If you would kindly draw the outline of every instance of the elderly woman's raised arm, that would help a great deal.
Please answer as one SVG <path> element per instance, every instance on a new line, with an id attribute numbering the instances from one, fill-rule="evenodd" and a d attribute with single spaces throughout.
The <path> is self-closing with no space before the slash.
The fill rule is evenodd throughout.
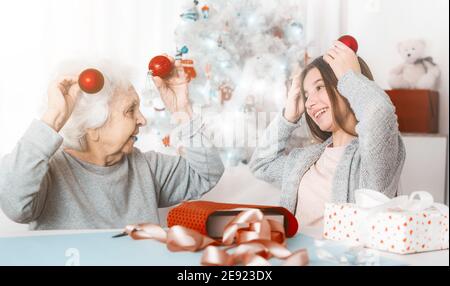
<path id="1" fill-rule="evenodd" d="M 58 133 L 45 123 L 39 120 L 34 120 L 30 126 L 11 153 L 6 155 L 0 159 L 0 206 L 5 214 L 14 221 L 20 223 L 28 223 L 36 219 L 42 210 L 47 194 L 47 190 L 49 186 L 49 163 L 52 157 L 62 144 L 63 139 Z"/>
<path id="2" fill-rule="evenodd" d="M 80 92 L 76 77 L 62 77 L 50 85 L 48 92 L 48 107 L 41 120 L 35 120 L 17 144 L 12 152 L 0 159 L 0 206 L 5 214 L 14 221 L 20 223 L 28 223 L 36 219 L 40 214 L 43 208 L 50 182 L 49 174 L 50 162 L 53 156 L 63 143 L 63 137 L 58 134 L 71 115 Z"/>

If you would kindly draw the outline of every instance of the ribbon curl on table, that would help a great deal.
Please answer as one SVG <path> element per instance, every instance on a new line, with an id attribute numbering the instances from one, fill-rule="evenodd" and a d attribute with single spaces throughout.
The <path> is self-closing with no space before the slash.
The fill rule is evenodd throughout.
<path id="1" fill-rule="evenodd" d="M 173 226 L 167 231 L 158 225 L 148 224 L 128 225 L 123 232 L 127 234 L 135 240 L 153 239 L 166 244 L 168 249 L 173 252 L 187 251 L 194 252 L 204 250 L 201 260 L 201 265 L 214 266 L 230 266 L 234 265 L 257 266 L 270 266 L 269 259 L 273 257 L 283 260 L 282 266 L 303 266 L 309 264 L 309 257 L 306 249 L 301 249 L 294 252 L 289 251 L 286 247 L 286 240 L 285 231 L 283 225 L 276 221 L 264 218 L 264 214 L 259 209 L 249 209 L 238 214 L 225 228 L 222 240 L 215 240 L 198 232 L 182 226 Z M 231 253 L 228 252 L 233 249 L 235 250 Z"/>

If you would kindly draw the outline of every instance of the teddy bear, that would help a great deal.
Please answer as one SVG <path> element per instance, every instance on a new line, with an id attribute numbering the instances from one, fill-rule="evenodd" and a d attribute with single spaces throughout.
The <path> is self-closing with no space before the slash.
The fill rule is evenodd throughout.
<path id="1" fill-rule="evenodd" d="M 426 45 L 424 41 L 411 39 L 398 43 L 398 50 L 404 61 L 404 63 L 395 68 L 390 72 L 389 81 L 391 88 L 396 89 L 415 89 L 436 90 L 438 87 L 438 83 L 440 75 L 440 70 L 431 57 L 425 57 L 425 51 Z"/>

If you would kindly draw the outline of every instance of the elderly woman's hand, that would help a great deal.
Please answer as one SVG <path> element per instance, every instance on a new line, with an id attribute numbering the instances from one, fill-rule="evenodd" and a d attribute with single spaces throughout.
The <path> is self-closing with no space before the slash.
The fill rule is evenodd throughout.
<path id="1" fill-rule="evenodd" d="M 179 60 L 174 61 L 174 59 L 169 57 L 172 62 L 174 62 L 175 67 L 173 73 L 168 77 L 163 79 L 159 77 L 153 77 L 153 80 L 157 88 L 166 107 L 180 122 L 187 121 L 191 118 L 192 114 L 192 107 L 189 98 L 188 80 L 184 71 L 184 69 Z"/>
<path id="2" fill-rule="evenodd" d="M 67 76 L 68 77 L 63 77 L 52 83 L 51 84 L 48 91 L 48 106 L 47 110 L 41 120 L 51 127 L 57 132 L 59 132 L 65 124 L 70 117 L 74 109 L 77 100 L 80 94 L 80 90 L 77 77 L 73 77 Z"/>

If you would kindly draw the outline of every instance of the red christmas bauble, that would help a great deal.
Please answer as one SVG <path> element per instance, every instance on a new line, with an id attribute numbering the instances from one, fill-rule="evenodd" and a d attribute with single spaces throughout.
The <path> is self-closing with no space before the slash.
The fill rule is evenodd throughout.
<path id="1" fill-rule="evenodd" d="M 99 92 L 103 89 L 104 83 L 104 78 L 103 74 L 99 71 L 95 69 L 85 69 L 80 75 L 78 81 L 78 83 L 82 91 L 89 94 L 94 94 Z"/>
<path id="2" fill-rule="evenodd" d="M 343 43 L 351 49 L 356 53 L 357 53 L 358 49 L 358 44 L 357 40 L 353 37 L 349 35 L 345 35 L 341 37 L 340 36 L 339 41 Z"/>
<path id="3" fill-rule="evenodd" d="M 149 69 L 151 72 L 153 76 L 155 76 L 163 78 L 167 77 L 171 72 L 173 68 L 173 63 L 165 56 L 157 56 L 152 59 L 151 60 L 149 64 Z"/>

